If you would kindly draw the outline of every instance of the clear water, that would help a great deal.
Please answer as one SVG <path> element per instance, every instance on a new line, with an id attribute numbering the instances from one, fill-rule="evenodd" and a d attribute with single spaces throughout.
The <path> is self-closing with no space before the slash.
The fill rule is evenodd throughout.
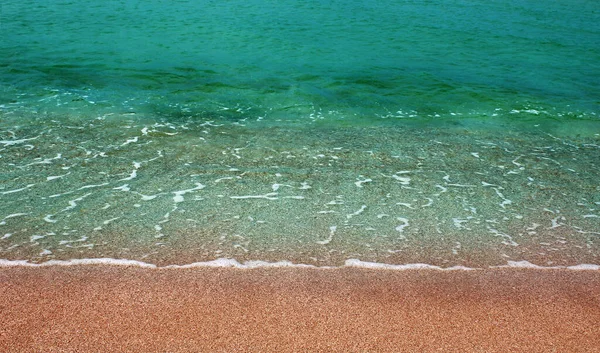
<path id="1" fill-rule="evenodd" d="M 392 264 L 425 263 L 443 266 L 488 266 L 523 260 L 542 265 L 600 264 L 600 9 L 595 1 L 472 0 L 392 1 L 133 1 L 22 1 L 5 0 L 0 8 L 0 258 L 38 262 L 54 259 L 113 257 L 163 264 L 186 263 L 224 258 L 338 265 L 351 258 Z"/>

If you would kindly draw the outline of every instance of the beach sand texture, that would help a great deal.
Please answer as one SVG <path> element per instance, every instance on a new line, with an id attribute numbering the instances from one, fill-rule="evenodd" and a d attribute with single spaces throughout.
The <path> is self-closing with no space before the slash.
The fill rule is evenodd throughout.
<path id="1" fill-rule="evenodd" d="M 89 265 L 88 266 L 10 267 L 0 268 L 0 352 L 438 352 L 600 352 L 600 271 L 520 269 L 493 269 L 468 271 L 408 270 L 277 268 L 236 269 L 230 268 L 153 269 L 119 266 Z"/>

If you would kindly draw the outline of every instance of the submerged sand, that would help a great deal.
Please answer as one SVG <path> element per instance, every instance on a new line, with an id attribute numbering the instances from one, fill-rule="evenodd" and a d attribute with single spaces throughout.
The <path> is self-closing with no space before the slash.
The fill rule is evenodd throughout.
<path id="1" fill-rule="evenodd" d="M 81 266 L 9 267 L 0 268 L 0 352 L 434 352 L 600 352 L 600 271 L 552 270 L 507 268 L 468 271 L 414 270 L 379 270 L 356 268 L 319 269 L 303 268 L 267 268 L 245 269 L 223 268 L 161 269 L 102 265 Z"/>

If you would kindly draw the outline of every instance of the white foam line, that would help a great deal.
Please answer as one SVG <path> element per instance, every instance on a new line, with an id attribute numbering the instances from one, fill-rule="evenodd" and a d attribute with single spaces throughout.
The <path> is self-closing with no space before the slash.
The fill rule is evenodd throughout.
<path id="1" fill-rule="evenodd" d="M 61 153 L 58 153 L 56 157 L 43 159 L 44 160 L 34 162 L 21 166 L 21 168 L 33 165 L 42 164 L 52 164 L 52 160 L 54 160 L 61 159 L 62 157 Z"/>
<path id="2" fill-rule="evenodd" d="M 204 185 L 200 183 L 196 183 L 196 187 L 190 189 L 171 192 L 175 195 L 173 198 L 173 202 L 175 203 L 179 203 L 184 201 L 184 199 L 183 195 L 184 195 L 191 192 L 205 188 L 205 185 Z"/>
<path id="3" fill-rule="evenodd" d="M 98 184 L 92 184 L 83 186 L 77 189 L 78 190 L 83 190 L 91 188 L 99 187 L 109 185 L 109 184 L 107 181 L 106 183 Z"/>
<path id="4" fill-rule="evenodd" d="M 152 200 L 161 195 L 165 194 L 166 193 L 161 193 L 153 195 L 145 195 L 138 192 L 136 192 L 134 193 L 140 196 L 141 196 L 143 201 L 147 201 Z"/>
<path id="5" fill-rule="evenodd" d="M 552 229 L 557 228 L 563 225 L 565 225 L 564 223 L 560 223 L 559 220 L 565 220 L 565 217 L 563 216 L 557 216 L 551 220 L 552 224 L 552 226 L 548 229 Z"/>
<path id="6" fill-rule="evenodd" d="M 136 178 L 137 176 L 137 169 L 134 169 L 131 173 L 127 178 L 119 179 L 119 181 L 131 180 Z"/>
<path id="7" fill-rule="evenodd" d="M 458 187 L 462 187 L 467 188 L 476 187 L 475 185 L 465 184 L 460 184 L 450 183 L 445 184 L 448 186 Z"/>
<path id="8" fill-rule="evenodd" d="M 498 196 L 504 200 L 499 204 L 504 210 L 506 207 L 506 205 L 508 205 L 512 204 L 512 201 L 506 198 L 505 197 L 499 190 L 499 188 L 493 187 L 493 188 Z"/>
<path id="9" fill-rule="evenodd" d="M 456 218 L 452 218 L 453 222 L 455 227 L 459 229 L 469 229 L 464 226 L 463 227 L 462 223 L 470 222 L 468 221 L 474 217 L 470 216 L 465 219 Z"/>
<path id="10" fill-rule="evenodd" d="M 218 183 L 222 181 L 226 180 L 241 179 L 241 177 L 237 176 L 235 177 L 225 177 L 219 178 L 215 180 L 214 179 L 214 183 Z"/>
<path id="11" fill-rule="evenodd" d="M 131 139 L 128 139 L 127 141 L 120 145 L 122 146 L 120 147 L 125 146 L 131 143 L 135 143 L 138 142 L 138 138 L 140 137 L 137 136 Z"/>
<path id="12" fill-rule="evenodd" d="M 4 225 L 6 224 L 6 220 L 12 218 L 24 216 L 28 215 L 28 213 L 14 213 L 16 214 L 11 214 L 6 216 L 0 221 L 0 225 Z"/>
<path id="13" fill-rule="evenodd" d="M 566 269 L 575 270 L 591 270 L 600 271 L 600 265 L 588 264 L 580 264 L 578 265 L 577 265 L 565 267 Z"/>
<path id="14" fill-rule="evenodd" d="M 461 266 L 457 266 L 446 268 L 441 267 L 432 265 L 419 263 L 411 264 L 395 265 L 380 263 L 371 262 L 367 262 L 356 259 L 347 259 L 345 263 L 344 267 L 350 267 L 371 269 L 400 270 L 424 270 L 422 269 L 431 270 L 475 270 L 475 268 L 470 268 Z"/>
<path id="15" fill-rule="evenodd" d="M 485 270 L 485 268 L 475 268 L 460 266 L 455 266 L 446 268 L 433 265 L 420 263 L 396 265 L 372 262 L 362 261 L 358 259 L 348 259 L 343 266 L 317 266 L 305 264 L 297 264 L 287 261 L 274 262 L 258 261 L 249 261 L 241 263 L 234 259 L 224 258 L 203 262 L 198 262 L 182 265 L 178 265 L 158 266 L 154 264 L 134 260 L 105 258 L 92 258 L 90 259 L 52 260 L 40 263 L 32 263 L 26 260 L 12 260 L 0 259 L 0 267 L 41 267 L 64 266 L 91 265 L 104 265 L 134 267 L 157 269 L 179 269 L 202 268 L 233 268 L 244 269 L 267 268 L 297 268 L 330 269 L 343 268 L 347 267 L 383 270 L 438 270 L 442 271 L 471 270 Z M 511 268 L 545 270 L 571 270 L 600 271 L 600 265 L 592 264 L 582 264 L 570 266 L 556 266 L 548 267 L 535 265 L 527 261 L 508 261 L 506 265 L 492 266 L 487 269 L 498 269 Z"/>
<path id="16" fill-rule="evenodd" d="M 129 184 L 125 184 L 123 185 L 118 187 L 114 187 L 113 190 L 120 190 L 124 192 L 127 192 L 131 190 L 129 186 Z"/>
<path id="17" fill-rule="evenodd" d="M 69 191 L 64 193 L 58 194 L 54 194 L 47 197 L 49 198 L 54 198 L 70 194 L 74 193 L 74 191 Z"/>
<path id="18" fill-rule="evenodd" d="M 439 196 L 442 192 L 443 193 L 447 192 L 447 188 L 444 187 L 444 186 L 437 184 L 434 186 L 442 190 L 439 192 L 441 193 L 435 194 L 435 196 Z"/>
<path id="19" fill-rule="evenodd" d="M 172 269 L 201 268 L 206 267 L 217 267 L 234 268 L 243 269 L 266 268 L 295 267 L 300 268 L 332 268 L 330 267 L 320 267 L 304 264 L 297 264 L 287 261 L 274 262 L 256 261 L 249 261 L 241 263 L 234 259 L 229 259 L 222 258 L 206 262 L 198 262 L 185 265 L 172 265 L 166 266 L 163 268 Z"/>
<path id="20" fill-rule="evenodd" d="M 397 205 L 406 207 L 410 209 L 416 209 L 411 205 L 413 204 L 399 202 L 395 204 Z"/>
<path id="21" fill-rule="evenodd" d="M 61 178 L 66 176 L 70 174 L 70 172 L 63 175 L 49 176 L 45 179 L 48 181 L 49 181 Z"/>
<path id="22" fill-rule="evenodd" d="M 404 224 L 398 225 L 395 229 L 395 230 L 401 233 L 403 233 L 405 227 L 409 226 L 409 220 L 406 218 L 401 217 L 397 217 L 397 220 L 403 223 Z"/>
<path id="23" fill-rule="evenodd" d="M 0 144 L 3 144 L 5 146 L 9 146 L 24 143 L 24 142 L 36 139 L 40 136 L 39 135 L 37 136 L 32 138 L 28 138 L 16 140 L 2 140 L 1 139 Z"/>
<path id="24" fill-rule="evenodd" d="M 345 203 L 341 200 L 333 200 L 329 202 L 325 205 L 340 205 Z"/>
<path id="25" fill-rule="evenodd" d="M 4 195 L 19 192 L 25 190 L 35 185 L 36 184 L 28 184 L 28 185 L 22 188 L 18 189 L 9 190 L 9 191 L 0 192 L 0 194 Z"/>
<path id="26" fill-rule="evenodd" d="M 400 174 L 409 173 L 409 171 L 402 171 L 400 172 L 395 173 L 397 174 L 392 175 L 392 178 L 400 182 L 400 184 L 405 185 L 409 185 L 411 180 L 411 178 L 409 177 L 401 176 L 397 175 Z"/>
<path id="27" fill-rule="evenodd" d="M 88 193 L 86 194 L 73 200 L 70 200 L 68 201 L 69 205 L 70 206 L 68 206 L 59 212 L 64 212 L 75 208 L 76 206 L 77 208 L 77 202 L 82 201 L 87 197 L 93 193 Z"/>
<path id="28" fill-rule="evenodd" d="M 428 202 L 428 203 L 421 206 L 422 208 L 426 207 L 430 207 L 433 203 L 433 199 L 429 198 L 424 198 L 429 201 Z"/>
<path id="29" fill-rule="evenodd" d="M 37 263 L 31 263 L 25 260 L 4 260 L 0 259 L 0 267 L 41 267 L 62 266 L 85 265 L 105 265 L 128 266 L 134 266 L 144 268 L 157 268 L 156 265 L 133 260 L 102 258 L 98 258 L 94 259 L 86 259 L 60 260 L 52 260 L 36 264 Z"/>
<path id="30" fill-rule="evenodd" d="M 357 187 L 361 188 L 364 186 L 361 184 L 372 182 L 372 179 L 368 178 L 367 179 L 356 181 L 355 184 Z"/>
<path id="31" fill-rule="evenodd" d="M 548 267 L 536 265 L 531 263 L 527 261 L 508 261 L 506 265 L 496 266 L 492 268 L 518 268 L 541 269 L 558 269 L 581 270 L 587 270 L 600 271 L 600 265 L 590 264 L 582 264 L 570 266 L 554 266 Z"/>
<path id="32" fill-rule="evenodd" d="M 366 205 L 362 205 L 360 209 L 355 212 L 351 214 L 347 214 L 346 217 L 347 219 L 351 219 L 351 218 L 360 214 L 368 207 Z"/>
<path id="33" fill-rule="evenodd" d="M 140 163 L 136 162 L 133 162 L 134 169 L 131 173 L 130 176 L 122 179 L 119 179 L 119 181 L 124 181 L 131 180 L 137 177 L 137 171 L 140 166 L 141 166 Z"/>
<path id="34" fill-rule="evenodd" d="M 325 245 L 329 244 L 332 240 L 335 233 L 337 229 L 337 226 L 331 226 L 329 235 L 327 239 L 320 241 L 316 241 L 316 243 L 321 245 Z"/>
<path id="35" fill-rule="evenodd" d="M 519 246 L 519 244 L 513 240 L 512 236 L 509 235 L 505 233 L 501 232 L 496 229 L 487 226 L 487 228 L 490 232 L 496 236 L 502 237 L 503 238 L 507 240 L 502 241 L 502 244 L 513 246 Z"/>
<path id="36" fill-rule="evenodd" d="M 271 192 L 273 193 L 269 193 L 262 195 L 254 195 L 234 196 L 230 196 L 231 199 L 261 199 L 274 200 L 278 199 L 277 195 L 279 194 L 275 192 Z"/>
<path id="37" fill-rule="evenodd" d="M 51 223 L 55 223 L 58 221 L 51 218 L 51 217 L 55 216 L 51 214 L 48 215 L 46 215 L 43 220 L 46 222 Z"/>
<path id="38" fill-rule="evenodd" d="M 521 155 L 519 156 L 512 161 L 513 164 L 519 167 L 523 166 L 523 164 L 517 162 L 517 160 L 518 160 L 522 157 L 524 157 L 524 155 Z"/>
<path id="39" fill-rule="evenodd" d="M 122 217 L 116 217 L 114 218 L 113 218 L 103 221 L 103 224 L 106 225 L 107 225 L 112 222 Z"/>

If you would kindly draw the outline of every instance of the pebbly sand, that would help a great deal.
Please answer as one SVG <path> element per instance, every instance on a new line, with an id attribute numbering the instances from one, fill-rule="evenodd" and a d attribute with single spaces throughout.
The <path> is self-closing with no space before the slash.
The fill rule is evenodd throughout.
<path id="1" fill-rule="evenodd" d="M 0 352 L 438 352 L 600 352 L 600 271 L 517 269 L 513 268 L 465 271 L 407 270 L 402 271 L 353 268 L 324 269 L 286 268 L 235 269 L 231 268 L 157 269 L 101 265 L 82 266 L 10 267 L 0 268 Z"/>

